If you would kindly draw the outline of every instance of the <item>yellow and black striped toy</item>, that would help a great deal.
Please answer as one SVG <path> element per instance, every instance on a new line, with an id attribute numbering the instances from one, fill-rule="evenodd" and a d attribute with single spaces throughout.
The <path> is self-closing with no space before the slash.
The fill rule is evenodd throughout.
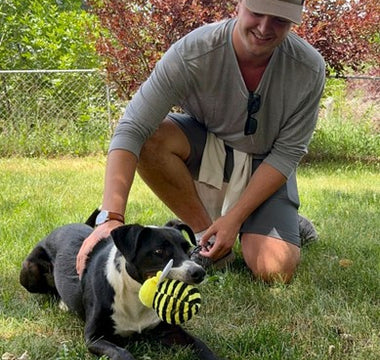
<path id="1" fill-rule="evenodd" d="M 162 321 L 171 324 L 180 324 L 189 320 L 198 312 L 201 304 L 201 298 L 199 290 L 193 286 L 177 280 L 169 279 L 164 279 L 169 270 L 166 269 L 172 267 L 170 261 L 168 265 L 163 272 L 159 271 L 156 276 L 145 281 L 139 292 L 140 301 L 146 306 L 154 309 Z"/>

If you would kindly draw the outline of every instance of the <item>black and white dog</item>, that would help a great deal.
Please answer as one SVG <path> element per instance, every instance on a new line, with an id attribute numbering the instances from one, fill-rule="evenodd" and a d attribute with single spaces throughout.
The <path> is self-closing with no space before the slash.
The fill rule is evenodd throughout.
<path id="1" fill-rule="evenodd" d="M 130 335 L 143 332 L 152 335 L 166 345 L 178 344 L 192 347 L 199 359 L 208 360 L 219 359 L 202 341 L 188 333 L 178 325 L 171 325 L 161 321 L 154 310 L 146 307 L 139 300 L 138 293 L 142 283 L 158 271 L 163 269 L 170 259 L 174 260 L 173 266 L 167 277 L 191 284 L 198 284 L 204 279 L 205 273 L 203 268 L 189 259 L 188 253 L 191 246 L 182 233 L 184 229 L 193 241 L 195 236 L 186 224 L 170 223 L 162 227 L 145 227 L 137 224 L 122 226 L 112 231 L 111 236 L 99 242 L 95 247 L 88 261 L 86 270 L 80 280 L 76 272 L 76 257 L 84 239 L 92 232 L 93 228 L 86 223 L 66 225 L 55 230 L 39 242 L 23 263 L 19 281 L 31 293 L 50 293 L 58 296 L 69 309 L 83 318 L 85 322 L 85 339 L 89 350 L 96 355 L 106 355 L 112 359 L 130 360 L 134 359 L 133 355 L 124 348 Z"/>

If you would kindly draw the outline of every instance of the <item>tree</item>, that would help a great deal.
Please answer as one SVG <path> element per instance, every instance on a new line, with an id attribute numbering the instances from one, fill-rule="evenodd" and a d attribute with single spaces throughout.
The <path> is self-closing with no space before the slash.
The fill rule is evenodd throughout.
<path id="1" fill-rule="evenodd" d="M 235 10 L 234 0 L 152 0 L 148 1 L 144 0 L 89 0 L 88 2 L 91 6 L 91 11 L 97 15 L 103 28 L 97 42 L 97 51 L 105 58 L 107 71 L 111 80 L 117 84 L 121 96 L 129 97 L 148 76 L 157 61 L 173 42 L 200 25 L 217 20 L 229 17 Z"/>
<path id="2" fill-rule="evenodd" d="M 236 0 L 88 0 L 92 12 L 97 15 L 103 28 L 97 42 L 97 50 L 105 59 L 109 78 L 118 85 L 121 95 L 128 98 L 148 76 L 157 61 L 173 42 L 200 25 L 230 17 L 235 15 Z M 320 51 L 328 64 L 328 70 L 341 74 L 350 69 L 358 70 L 365 64 L 369 62 L 379 63 L 379 36 L 378 27 L 379 21 L 378 0 L 308 0 L 303 23 L 293 29 Z"/>
<path id="3" fill-rule="evenodd" d="M 321 52 L 328 64 L 332 72 L 341 75 L 345 72 L 350 69 L 357 71 L 361 69 L 365 64 L 371 63 L 376 66 L 380 61 L 379 44 L 379 30 L 380 16 L 378 0 L 332 0 L 328 1 L 312 0 L 308 0 L 306 4 L 304 19 L 300 27 L 296 28 L 296 32 Z"/>
<path id="4" fill-rule="evenodd" d="M 0 69 L 9 70 L 32 69 L 53 69 L 91 68 L 99 66 L 99 58 L 95 50 L 94 41 L 90 42 L 85 32 L 89 31 L 88 26 L 91 26 L 91 32 L 96 34 L 96 19 L 89 21 L 91 15 L 82 10 L 80 3 L 60 0 L 0 0 Z"/>

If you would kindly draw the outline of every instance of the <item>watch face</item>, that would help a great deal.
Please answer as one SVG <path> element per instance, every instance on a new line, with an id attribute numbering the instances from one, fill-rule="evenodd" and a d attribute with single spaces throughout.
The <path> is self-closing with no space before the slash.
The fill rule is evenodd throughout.
<path id="1" fill-rule="evenodd" d="M 102 210 L 98 215 L 96 219 L 96 225 L 102 224 L 103 223 L 107 221 L 108 217 L 108 211 Z"/>

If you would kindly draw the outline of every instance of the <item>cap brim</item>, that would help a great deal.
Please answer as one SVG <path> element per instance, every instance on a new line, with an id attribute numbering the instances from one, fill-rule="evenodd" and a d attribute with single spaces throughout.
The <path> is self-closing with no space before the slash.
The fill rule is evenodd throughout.
<path id="1" fill-rule="evenodd" d="M 302 14 L 303 6 L 301 5 L 290 3 L 285 1 L 275 0 L 246 0 L 246 7 L 251 11 L 256 13 L 274 16 L 286 19 L 296 24 L 300 24 L 302 21 Z"/>

